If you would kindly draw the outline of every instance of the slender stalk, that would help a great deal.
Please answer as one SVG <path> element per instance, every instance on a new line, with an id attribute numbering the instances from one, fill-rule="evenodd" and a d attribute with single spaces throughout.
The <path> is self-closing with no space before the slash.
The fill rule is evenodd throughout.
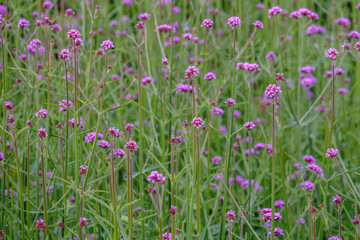
<path id="1" fill-rule="evenodd" d="M 200 163 L 200 151 L 199 134 L 199 130 L 196 130 L 196 138 L 197 156 L 197 194 L 196 198 L 197 198 L 197 220 L 197 239 L 199 239 L 201 231 L 201 221 L 200 202 Z"/>
<path id="2" fill-rule="evenodd" d="M 332 136 L 334 120 L 335 108 L 335 61 L 332 61 L 332 114 L 331 123 L 329 139 L 329 147 L 331 144 Z"/>
<path id="3" fill-rule="evenodd" d="M 338 204 L 338 212 L 339 226 L 339 237 L 342 238 L 342 223 L 341 212 L 341 208 Z"/>
<path id="4" fill-rule="evenodd" d="M 174 198 L 175 192 L 175 184 L 174 182 L 175 178 L 175 174 L 174 157 L 174 144 L 172 144 L 171 147 L 171 205 L 174 206 L 175 206 L 175 196 Z M 175 214 L 173 218 L 172 216 L 171 227 L 171 235 L 174 236 L 175 236 Z M 171 216 L 170 217 L 171 219 Z"/>
<path id="5" fill-rule="evenodd" d="M 272 211 L 271 216 L 271 240 L 275 239 L 274 238 L 274 226 L 275 228 L 274 219 L 274 213 L 275 193 L 275 150 L 274 152 L 275 148 L 275 100 L 273 100 L 272 105 L 272 143 L 273 147 L 272 160 L 272 166 L 271 185 L 271 207 Z"/>
<path id="6" fill-rule="evenodd" d="M 12 135 L 14 142 L 15 153 L 17 169 L 18 182 L 19 186 L 20 196 L 20 200 L 19 205 L 20 203 L 21 217 L 21 239 L 25 240 L 25 227 L 24 208 L 24 202 L 23 189 L 22 174 L 20 170 L 21 169 L 20 162 L 18 154 L 18 147 L 16 138 L 16 134 L 13 125 L 12 128 Z M 11 192 L 8 193 L 12 194 Z"/>
<path id="7" fill-rule="evenodd" d="M 42 179 L 43 203 L 43 207 L 44 221 L 46 226 L 48 226 L 48 222 L 47 224 L 48 218 L 47 210 L 46 193 L 46 185 L 45 174 L 46 174 L 44 171 L 44 141 L 42 137 L 41 140 L 40 152 L 41 156 L 41 175 Z"/>
<path id="8" fill-rule="evenodd" d="M 132 174 L 131 169 L 132 171 L 131 162 L 132 164 L 131 159 L 130 153 L 131 152 L 127 151 L 127 202 L 130 203 L 132 202 L 132 187 L 131 183 L 132 179 Z M 133 227 L 132 223 L 133 219 L 132 210 L 132 205 L 129 205 L 128 208 L 128 217 L 129 231 L 129 235 L 128 239 L 131 240 L 133 236 Z"/>

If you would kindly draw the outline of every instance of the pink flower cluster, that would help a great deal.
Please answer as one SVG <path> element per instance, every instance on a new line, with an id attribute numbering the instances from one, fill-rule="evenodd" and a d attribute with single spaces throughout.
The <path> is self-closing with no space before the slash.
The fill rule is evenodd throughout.
<path id="1" fill-rule="evenodd" d="M 205 121 L 201 120 L 203 119 L 199 117 L 195 117 L 191 122 L 195 128 L 199 129 L 201 127 L 205 124 Z"/>
<path id="2" fill-rule="evenodd" d="M 280 88 L 281 87 L 279 87 L 275 84 L 270 84 L 266 89 L 264 94 L 265 96 L 265 98 L 270 99 L 274 99 L 276 95 L 281 93 L 282 92 Z"/>
<path id="3" fill-rule="evenodd" d="M 224 217 L 225 217 L 226 220 L 230 223 L 231 223 L 237 220 L 235 213 L 233 210 L 231 210 L 227 212 Z"/>
<path id="4" fill-rule="evenodd" d="M 199 69 L 195 66 L 189 66 L 185 71 L 185 79 L 187 80 L 191 80 L 193 76 L 197 76 L 199 72 Z"/>
<path id="5" fill-rule="evenodd" d="M 139 146 L 137 145 L 135 141 L 129 140 L 131 141 L 129 141 L 125 144 L 125 148 L 130 152 L 132 153 L 138 150 Z"/>
<path id="6" fill-rule="evenodd" d="M 249 122 L 249 121 L 245 123 L 244 126 L 245 127 L 249 130 L 247 131 L 249 131 L 256 126 L 253 122 Z"/>
<path id="7" fill-rule="evenodd" d="M 190 93 L 194 90 L 195 93 L 196 91 L 195 87 L 194 89 L 192 85 L 184 84 L 178 84 L 176 88 L 176 93 L 185 92 L 185 93 L 190 92 Z"/>
<path id="8" fill-rule="evenodd" d="M 236 69 L 240 69 L 245 70 L 250 72 L 254 72 L 259 71 L 261 70 L 258 64 L 254 63 L 243 62 L 239 62 L 238 64 L 237 62 Z"/>
<path id="9" fill-rule="evenodd" d="M 319 17 L 317 13 L 313 12 L 310 10 L 306 8 L 300 8 L 299 10 L 291 12 L 289 16 L 291 18 L 297 19 L 303 17 L 307 17 L 313 20 L 317 20 Z"/>
<path id="10" fill-rule="evenodd" d="M 92 132 L 88 133 L 85 137 L 85 142 L 88 143 L 92 142 L 94 141 L 96 136 L 96 132 Z M 103 134 L 99 133 L 98 134 L 97 138 L 99 139 L 103 138 Z"/>
<path id="11" fill-rule="evenodd" d="M 153 171 L 148 175 L 147 180 L 148 181 L 154 183 L 161 183 L 165 184 L 166 182 L 166 177 L 165 177 L 160 173 L 157 171 Z"/>
<path id="12" fill-rule="evenodd" d="M 231 28 L 232 29 L 236 28 L 234 27 L 241 24 L 241 22 L 240 18 L 236 16 L 231 16 L 233 17 L 228 18 L 227 23 Z"/>
<path id="13" fill-rule="evenodd" d="M 305 181 L 301 183 L 300 184 L 301 189 L 310 191 L 311 193 L 312 189 L 313 191 L 314 185 L 311 181 Z"/>
<path id="14" fill-rule="evenodd" d="M 201 22 L 201 27 L 205 27 L 212 28 L 214 23 L 211 19 L 204 19 L 202 23 Z"/>
<path id="15" fill-rule="evenodd" d="M 319 34 L 325 34 L 326 32 L 326 28 L 323 27 L 319 25 L 315 25 L 313 24 L 311 25 L 307 28 L 306 33 L 309 36 Z"/>
<path id="16" fill-rule="evenodd" d="M 336 60 L 336 55 L 340 54 L 339 53 L 335 48 L 329 48 L 325 54 L 325 56 L 331 59 L 332 60 Z"/>
<path id="17" fill-rule="evenodd" d="M 338 150 L 334 148 L 330 148 L 328 149 L 327 150 L 327 151 L 325 155 L 326 157 L 335 158 L 337 157 L 339 152 L 338 151 Z"/>
<path id="18" fill-rule="evenodd" d="M 112 41 L 108 40 L 106 40 L 101 43 L 101 47 L 102 47 L 107 50 L 109 49 L 113 49 L 115 47 Z"/>
<path id="19" fill-rule="evenodd" d="M 276 6 L 273 7 L 268 10 L 268 18 L 272 18 L 270 17 L 275 16 L 277 15 L 283 11 L 280 7 Z"/>

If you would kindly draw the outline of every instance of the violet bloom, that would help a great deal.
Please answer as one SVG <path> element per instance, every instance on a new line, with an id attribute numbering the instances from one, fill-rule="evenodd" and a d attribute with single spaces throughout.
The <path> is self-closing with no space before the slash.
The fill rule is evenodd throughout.
<path id="1" fill-rule="evenodd" d="M 164 240 L 172 240 L 172 236 L 171 233 L 166 232 L 166 233 L 163 234 L 162 237 Z"/>
<path id="2" fill-rule="evenodd" d="M 197 67 L 193 66 L 190 66 L 186 69 L 185 74 L 185 79 L 187 80 L 191 80 L 193 76 L 197 76 L 199 72 L 199 69 Z"/>
<path id="3" fill-rule="evenodd" d="M 194 89 L 192 85 L 184 84 L 178 84 L 176 88 L 176 93 L 185 92 L 185 93 L 190 92 L 190 93 L 194 90 L 195 93 L 196 91 L 195 87 Z"/>
<path id="4" fill-rule="evenodd" d="M 265 93 L 265 98 L 270 99 L 268 100 L 273 99 L 274 99 L 276 95 L 281 93 L 280 87 L 279 87 L 275 84 L 270 84 L 266 89 L 264 95 Z"/>
<path id="5" fill-rule="evenodd" d="M 70 51 L 66 49 L 62 49 L 59 53 L 59 57 L 63 60 L 65 61 L 69 61 L 71 56 L 71 52 Z"/>
<path id="6" fill-rule="evenodd" d="M 39 111 L 35 113 L 36 118 L 37 117 L 41 117 L 46 118 L 47 116 L 47 110 L 45 109 L 39 109 Z"/>
<path id="7" fill-rule="evenodd" d="M 327 153 L 325 155 L 326 157 L 335 158 L 337 157 L 338 153 L 339 153 L 337 149 L 333 148 L 329 148 L 328 150 L 327 148 Z"/>
<path id="8" fill-rule="evenodd" d="M 63 112 L 67 110 L 67 107 L 71 108 L 73 107 L 73 103 L 71 101 L 63 100 L 58 103 L 60 107 L 59 108 L 59 112 Z"/>
<path id="9" fill-rule="evenodd" d="M 45 229 L 47 226 L 45 224 L 43 219 L 38 219 L 40 220 L 36 220 L 36 228 L 40 229 L 41 230 Z"/>
<path id="10" fill-rule="evenodd" d="M 147 180 L 148 181 L 154 183 L 163 183 L 167 180 L 166 179 L 162 174 L 157 171 L 153 171 L 148 175 Z"/>
<path id="11" fill-rule="evenodd" d="M 145 28 L 145 26 L 144 22 L 140 21 L 139 20 L 135 26 L 136 29 L 141 29 Z"/>
<path id="12" fill-rule="evenodd" d="M 328 240 L 342 240 L 342 239 L 336 236 L 335 236 L 328 238 Z"/>
<path id="13" fill-rule="evenodd" d="M 325 56 L 331 59 L 332 60 L 336 60 L 336 55 L 340 54 L 339 53 L 335 48 L 329 48 L 325 54 Z"/>
<path id="14" fill-rule="evenodd" d="M 353 30 L 351 31 L 347 34 L 348 39 L 349 38 L 360 39 L 360 33 L 357 31 Z"/>
<path id="15" fill-rule="evenodd" d="M 79 174 L 81 175 L 85 175 L 87 172 L 88 166 L 84 165 L 81 165 L 80 167 Z"/>
<path id="16" fill-rule="evenodd" d="M 5 109 L 10 110 L 12 110 L 14 107 L 14 103 L 9 101 L 6 101 L 5 103 L 4 101 Z"/>
<path id="17" fill-rule="evenodd" d="M 204 125 L 205 123 L 205 121 L 201 120 L 203 119 L 199 117 L 195 117 L 192 121 L 191 123 L 192 123 L 194 127 L 198 129 Z"/>
<path id="18" fill-rule="evenodd" d="M 360 41 L 359 41 L 354 44 L 354 48 L 358 51 L 360 51 Z"/>
<path id="19" fill-rule="evenodd" d="M 313 164 L 309 164 L 308 163 L 307 168 L 313 171 L 319 175 L 322 176 L 324 176 L 323 171 L 323 169 L 319 166 L 317 164 L 311 163 Z"/>
<path id="20" fill-rule="evenodd" d="M 177 207 L 175 206 L 171 206 L 170 210 L 169 208 L 169 213 L 173 215 L 174 215 L 178 213 L 177 211 Z"/>
<path id="21" fill-rule="evenodd" d="M 80 116 L 80 120 L 78 117 L 77 122 L 77 127 L 81 126 L 80 127 L 81 130 L 85 130 L 85 123 L 81 117 Z M 75 126 L 75 119 L 73 118 L 69 120 L 68 123 L 73 129 Z"/>
<path id="22" fill-rule="evenodd" d="M 5 159 L 4 155 L 0 150 L 0 161 L 4 161 Z"/>
<path id="23" fill-rule="evenodd" d="M 109 142 L 105 140 L 101 140 L 98 142 L 98 146 L 105 149 L 110 147 L 111 146 Z"/>
<path id="24" fill-rule="evenodd" d="M 142 80 L 141 78 L 141 83 L 142 85 L 146 85 L 154 81 L 154 79 L 148 76 L 146 78 L 145 76 Z"/>
<path id="25" fill-rule="evenodd" d="M 311 192 L 313 190 L 314 186 L 314 184 L 310 181 L 305 181 L 301 183 L 300 182 L 300 186 L 302 190 L 307 190 Z"/>
<path id="26" fill-rule="evenodd" d="M 20 18 L 19 22 L 18 23 L 18 28 L 23 28 L 29 26 L 30 26 L 29 20 L 28 22 L 25 18 Z"/>
<path id="27" fill-rule="evenodd" d="M 240 18 L 236 16 L 231 16 L 233 17 L 228 18 L 227 23 L 231 28 L 232 29 L 236 28 L 234 27 L 241 24 L 241 22 Z"/>
<path id="28" fill-rule="evenodd" d="M 138 150 L 139 146 L 137 145 L 135 141 L 130 141 L 125 144 L 125 148 L 131 153 L 132 153 Z"/>
<path id="29" fill-rule="evenodd" d="M 201 27 L 205 27 L 212 28 L 214 23 L 211 19 L 204 19 L 202 23 L 201 22 Z"/>
<path id="30" fill-rule="evenodd" d="M 88 133 L 85 137 L 85 142 L 88 143 L 89 143 L 95 140 L 96 134 L 96 132 L 90 132 L 92 133 Z M 97 138 L 99 139 L 103 138 L 103 134 L 99 133 L 98 134 Z"/>
<path id="31" fill-rule="evenodd" d="M 274 52 L 270 51 L 269 51 L 266 56 L 266 57 L 269 61 L 274 62 L 276 60 L 276 56 Z"/>
<path id="32" fill-rule="evenodd" d="M 262 22 L 260 21 L 256 21 L 252 24 L 258 29 L 260 29 L 264 28 L 264 26 Z"/>
<path id="33" fill-rule="evenodd" d="M 225 104 L 229 107 L 230 107 L 236 104 L 235 100 L 231 98 L 228 98 L 225 102 Z"/>
<path id="34" fill-rule="evenodd" d="M 256 126 L 253 122 L 249 122 L 249 121 L 245 123 L 244 126 L 245 127 L 249 130 L 247 131 L 249 131 Z"/>
<path id="35" fill-rule="evenodd" d="M 74 40 L 77 38 L 79 38 L 81 35 L 79 31 L 75 29 L 72 29 L 68 31 L 67 34 L 67 39 L 71 39 L 70 38 Z"/>
<path id="36" fill-rule="evenodd" d="M 213 109 L 213 113 L 216 115 L 222 115 L 224 112 L 224 110 L 218 107 L 216 107 Z"/>
<path id="37" fill-rule="evenodd" d="M 285 206 L 285 202 L 282 200 L 277 200 L 276 202 L 275 200 L 274 206 L 279 209 L 283 208 Z"/>
<path id="38" fill-rule="evenodd" d="M 343 26 L 346 28 L 350 25 L 350 20 L 347 18 L 342 17 L 337 19 L 336 18 L 335 23 Z"/>
<path id="39" fill-rule="evenodd" d="M 283 230 L 281 228 L 277 227 L 275 228 L 274 229 L 274 236 L 283 235 L 284 235 Z M 267 233 L 269 234 L 270 235 L 271 235 L 271 231 Z"/>
<path id="40" fill-rule="evenodd" d="M 342 202 L 342 196 L 338 194 L 338 196 L 337 194 L 334 198 L 333 196 L 333 202 L 337 205 L 338 205 L 342 204 L 343 200 Z"/>
<path id="41" fill-rule="evenodd" d="M 280 7 L 276 6 L 273 7 L 268 10 L 268 18 L 272 18 L 270 17 L 275 16 L 277 15 L 283 11 Z"/>
<path id="42" fill-rule="evenodd" d="M 42 6 L 43 6 L 44 9 L 50 9 L 54 6 L 53 5 L 51 1 L 44 1 Z"/>
<path id="43" fill-rule="evenodd" d="M 87 219 L 84 217 L 80 217 L 79 225 L 80 227 L 84 227 L 84 226 L 88 225 Z"/>
<path id="44" fill-rule="evenodd" d="M 109 49 L 113 49 L 115 47 L 112 41 L 108 40 L 106 40 L 101 43 L 101 47 L 102 47 L 107 50 Z"/>
<path id="45" fill-rule="evenodd" d="M 209 81 L 215 79 L 216 79 L 216 75 L 212 72 L 209 72 L 205 74 L 204 79 Z"/>
<path id="46" fill-rule="evenodd" d="M 138 17 L 138 19 L 143 21 L 151 19 L 150 18 L 150 14 L 146 13 L 140 13 Z"/>
<path id="47" fill-rule="evenodd" d="M 119 148 L 114 148 L 116 149 L 112 149 L 109 154 L 110 156 L 113 155 L 117 157 L 117 158 L 121 158 L 125 156 L 125 152 L 124 150 Z"/>
<path id="48" fill-rule="evenodd" d="M 48 136 L 46 132 L 46 129 L 44 128 L 40 128 L 38 131 L 38 136 L 41 138 L 47 137 Z"/>
<path id="49" fill-rule="evenodd" d="M 222 159 L 222 157 L 218 156 L 216 156 L 211 159 L 212 164 L 214 164 L 218 165 L 219 163 Z"/>
<path id="50" fill-rule="evenodd" d="M 237 219 L 234 211 L 232 210 L 231 210 L 227 212 L 224 217 L 225 217 L 226 220 L 230 223 L 234 222 Z"/>
<path id="51" fill-rule="evenodd" d="M 324 34 L 326 33 L 326 29 L 324 27 L 320 26 L 318 26 L 313 24 L 311 25 L 307 28 L 306 33 L 309 36 L 319 34 Z"/>
<path id="52" fill-rule="evenodd" d="M 348 93 L 350 91 L 348 89 L 344 88 L 339 88 L 338 91 L 341 95 L 344 95 Z"/>
<path id="53" fill-rule="evenodd" d="M 305 155 L 305 157 L 304 155 L 302 159 L 306 161 L 307 162 L 311 163 L 315 163 L 316 161 L 316 159 L 311 155 Z"/>
<path id="54" fill-rule="evenodd" d="M 157 28 L 157 31 L 162 32 L 170 32 L 172 28 L 171 27 L 170 25 L 164 24 L 163 25 L 159 25 Z"/>

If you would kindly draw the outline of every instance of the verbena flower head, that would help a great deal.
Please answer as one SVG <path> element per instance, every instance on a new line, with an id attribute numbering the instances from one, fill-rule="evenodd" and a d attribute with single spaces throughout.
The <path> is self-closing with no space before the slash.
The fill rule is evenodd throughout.
<path id="1" fill-rule="evenodd" d="M 44 9 L 50 9 L 54 6 L 53 5 L 51 1 L 44 1 L 42 6 L 43 6 Z"/>
<path id="2" fill-rule="evenodd" d="M 270 99 L 268 100 L 274 99 L 276 95 L 281 93 L 280 87 L 279 87 L 275 84 L 270 84 L 266 89 L 264 94 L 266 99 Z"/>
<path id="3" fill-rule="evenodd" d="M 10 110 L 12 110 L 14 107 L 14 103 L 9 101 L 5 101 L 4 103 L 5 107 L 5 109 Z"/>
<path id="4" fill-rule="evenodd" d="M 130 152 L 132 153 L 138 150 L 139 146 L 137 145 L 135 141 L 130 140 L 130 141 L 125 144 L 125 148 Z"/>
<path id="5" fill-rule="evenodd" d="M 249 122 L 249 121 L 245 123 L 244 126 L 245 127 L 250 131 L 250 130 L 256 126 L 253 122 Z"/>
<path id="6" fill-rule="evenodd" d="M 151 19 L 150 18 L 150 14 L 146 13 L 140 13 L 138 17 L 138 19 L 143 21 Z"/>
<path id="7" fill-rule="evenodd" d="M 274 229 L 274 236 L 284 235 L 283 230 L 281 228 L 277 227 L 275 228 Z M 269 234 L 270 235 L 271 235 L 271 231 L 267 233 Z"/>
<path id="8" fill-rule="evenodd" d="M 85 137 L 85 142 L 88 143 L 89 143 L 95 140 L 96 134 L 96 132 L 90 132 L 92 133 L 88 133 Z M 99 139 L 103 138 L 103 134 L 99 133 L 98 134 L 97 138 Z"/>
<path id="9" fill-rule="evenodd" d="M 348 93 L 350 91 L 348 89 L 344 88 L 339 88 L 338 91 L 341 95 L 344 95 Z"/>
<path id="10" fill-rule="evenodd" d="M 116 149 L 112 149 L 109 154 L 111 156 L 113 155 L 118 158 L 121 158 L 125 156 L 125 152 L 124 150 L 119 148 L 114 148 Z"/>
<path id="11" fill-rule="evenodd" d="M 185 74 L 185 79 L 187 80 L 191 80 L 193 76 L 197 76 L 199 72 L 199 69 L 195 66 L 190 66 L 186 69 Z"/>
<path id="12" fill-rule="evenodd" d="M 84 217 L 80 217 L 79 225 L 80 227 L 84 227 L 84 226 L 88 225 L 87 219 Z"/>
<path id="13" fill-rule="evenodd" d="M 169 213 L 173 215 L 177 214 L 177 207 L 175 206 L 171 206 L 170 210 L 169 208 Z"/>
<path id="14" fill-rule="evenodd" d="M 335 236 L 328 238 L 328 240 L 342 240 L 342 239 L 336 236 Z"/>
<path id="15" fill-rule="evenodd" d="M 339 152 L 338 151 L 338 150 L 334 148 L 330 148 L 328 149 L 327 150 L 327 151 L 325 155 L 326 157 L 335 158 L 337 157 Z"/>
<path id="16" fill-rule="evenodd" d="M 98 142 L 98 146 L 105 149 L 110 147 L 111 146 L 109 142 L 105 140 L 101 140 Z"/>
<path id="17" fill-rule="evenodd" d="M 18 28 L 23 28 L 29 26 L 30 26 L 29 20 L 28 22 L 25 18 L 20 18 L 19 22 L 18 23 Z"/>
<path id="18" fill-rule="evenodd" d="M 4 154 L 0 151 L 0 161 L 4 161 L 5 159 L 5 158 Z"/>
<path id="19" fill-rule="evenodd" d="M 360 41 L 359 41 L 354 44 L 354 48 L 358 51 L 360 51 Z"/>
<path id="20" fill-rule="evenodd" d="M 205 121 L 201 120 L 203 119 L 199 117 L 195 117 L 191 122 L 195 128 L 199 129 L 201 127 L 205 124 Z"/>
<path id="21" fill-rule="evenodd" d="M 286 203 L 282 200 L 277 200 L 276 202 L 275 200 L 274 206 L 279 209 L 280 209 L 284 208 L 285 204 Z"/>
<path id="22" fill-rule="evenodd" d="M 85 123 L 81 117 L 77 119 L 77 127 L 81 126 L 80 127 L 81 130 L 85 130 Z M 75 126 L 75 118 L 73 118 L 69 120 L 68 123 L 73 129 Z"/>
<path id="23" fill-rule="evenodd" d="M 356 215 L 352 221 L 351 220 L 352 224 L 357 225 L 359 225 L 360 224 L 360 220 Z"/>
<path id="24" fill-rule="evenodd" d="M 41 117 L 46 118 L 47 116 L 47 110 L 45 109 L 39 109 L 39 111 L 35 113 L 36 118 L 37 117 Z"/>
<path id="25" fill-rule="evenodd" d="M 329 48 L 325 54 L 325 56 L 331 59 L 332 60 L 336 60 L 336 55 L 340 54 L 339 53 L 335 48 Z"/>
<path id="26" fill-rule="evenodd" d="M 232 29 L 236 28 L 234 27 L 241 24 L 241 22 L 240 18 L 236 16 L 231 16 L 233 17 L 228 18 L 227 23 L 231 28 Z"/>
<path id="27" fill-rule="evenodd" d="M 41 138 L 47 137 L 48 136 L 46 132 L 46 129 L 44 128 L 40 128 L 38 131 L 38 136 Z"/>
<path id="28" fill-rule="evenodd" d="M 84 165 L 81 165 L 80 167 L 79 174 L 81 175 L 85 175 L 87 172 L 88 166 Z"/>
<path id="29" fill-rule="evenodd" d="M 107 50 L 109 49 L 113 49 L 115 47 L 112 41 L 108 40 L 106 40 L 101 43 L 101 47 L 102 47 Z"/>
<path id="30" fill-rule="evenodd" d="M 300 184 L 301 189 L 305 190 L 312 191 L 314 187 L 314 184 L 310 181 L 305 181 L 301 183 Z"/>
<path id="31" fill-rule="evenodd" d="M 213 113 L 216 115 L 222 115 L 224 112 L 224 110 L 218 107 L 216 107 L 213 109 Z"/>
<path id="32" fill-rule="evenodd" d="M 277 15 L 283 11 L 280 7 L 276 6 L 273 7 L 268 10 L 268 15 L 269 13 L 268 17 L 271 18 L 272 16 L 276 16 Z"/>
<path id="33" fill-rule="evenodd" d="M 201 27 L 205 27 L 212 28 L 214 23 L 211 19 L 204 19 L 202 23 L 201 22 Z"/>
<path id="34" fill-rule="evenodd" d="M 145 26 L 144 22 L 140 21 L 139 20 L 135 26 L 136 29 L 141 29 L 145 28 Z"/>
<path id="35" fill-rule="evenodd" d="M 334 198 L 333 196 L 333 201 L 336 205 L 340 205 L 343 201 L 342 200 L 342 196 L 338 194 L 338 196 L 337 194 Z"/>
<path id="36" fill-rule="evenodd" d="M 231 98 L 228 98 L 225 102 L 225 104 L 229 107 L 230 107 L 236 104 L 235 100 Z"/>
<path id="37" fill-rule="evenodd" d="M 347 34 L 348 39 L 349 38 L 360 39 L 360 33 L 357 31 L 353 30 L 351 31 Z"/>
<path id="38" fill-rule="evenodd" d="M 253 24 L 257 29 L 261 29 L 265 27 L 264 26 L 262 22 L 257 20 L 257 22 L 256 20 Z"/>
<path id="39" fill-rule="evenodd" d="M 231 210 L 227 212 L 224 217 L 225 217 L 226 220 L 230 223 L 234 222 L 237 219 L 234 211 L 232 210 Z"/>
<path id="40" fill-rule="evenodd" d="M 71 39 L 75 40 L 75 39 L 80 37 L 81 35 L 79 31 L 75 29 L 72 29 L 68 31 L 67 34 L 67 39 Z"/>
<path id="41" fill-rule="evenodd" d="M 336 18 L 335 23 L 341 25 L 345 27 L 348 27 L 350 24 L 350 20 L 347 18 L 341 17 L 337 19 Z"/>
<path id="42" fill-rule="evenodd" d="M 269 61 L 274 62 L 276 60 L 276 56 L 274 52 L 270 51 L 269 51 L 266 56 L 266 57 Z"/>
<path id="43" fill-rule="evenodd" d="M 63 112 L 67 110 L 68 107 L 71 108 L 73 107 L 73 103 L 71 101 L 63 100 L 58 103 L 60 107 L 59 108 L 59 112 Z"/>
<path id="44" fill-rule="evenodd" d="M 35 38 L 36 39 L 32 39 L 29 43 L 29 45 L 35 48 L 41 45 L 41 41 L 39 39 Z"/>
<path id="45" fill-rule="evenodd" d="M 70 51 L 66 49 L 62 49 L 59 53 L 59 57 L 63 60 L 65 61 L 69 61 L 71 56 L 71 52 Z"/>
<path id="46" fill-rule="evenodd" d="M 272 212 L 270 211 L 271 212 L 264 213 L 262 217 L 263 220 L 267 222 L 267 221 L 271 221 L 272 216 Z M 282 219 L 282 217 L 280 213 L 274 212 L 274 220 L 278 220 Z"/>
<path id="47" fill-rule="evenodd" d="M 192 93 L 193 89 L 195 93 L 196 91 L 195 87 L 194 89 L 192 85 L 184 84 L 178 84 L 176 88 L 176 93 L 185 92 L 185 93 L 189 92 Z"/>
<path id="48" fill-rule="evenodd" d="M 314 163 L 310 163 L 312 164 L 309 164 L 308 163 L 307 168 L 313 171 L 319 175 L 322 176 L 324 176 L 323 171 L 323 169 L 321 167 Z"/>
<path id="49" fill-rule="evenodd" d="M 172 240 L 172 236 L 171 233 L 166 232 L 166 233 L 163 234 L 162 237 L 164 240 Z"/>
<path id="50" fill-rule="evenodd" d="M 166 178 L 160 173 L 157 171 L 153 171 L 148 175 L 147 180 L 148 181 L 154 183 L 164 183 L 166 182 Z"/>
<path id="51" fill-rule="evenodd" d="M 303 155 L 303 160 L 305 160 L 307 162 L 311 163 L 315 163 L 316 161 L 316 159 L 311 155 L 305 155 L 304 157 Z"/>
<path id="52" fill-rule="evenodd" d="M 222 157 L 218 156 L 216 156 L 211 159 L 212 164 L 217 164 L 215 165 L 219 164 L 219 163 L 222 159 Z"/>
<path id="53" fill-rule="evenodd" d="M 47 226 L 46 227 L 45 223 L 43 219 L 38 219 L 40 220 L 36 220 L 36 228 L 40 229 L 41 230 L 45 229 Z"/>
<path id="54" fill-rule="evenodd" d="M 164 24 L 162 25 L 160 25 L 157 27 L 157 31 L 162 32 L 170 32 L 172 29 L 170 25 Z"/>
<path id="55" fill-rule="evenodd" d="M 205 74 L 204 79 L 206 80 L 210 80 L 208 81 L 215 79 L 216 79 L 216 75 L 212 72 L 209 72 Z"/>

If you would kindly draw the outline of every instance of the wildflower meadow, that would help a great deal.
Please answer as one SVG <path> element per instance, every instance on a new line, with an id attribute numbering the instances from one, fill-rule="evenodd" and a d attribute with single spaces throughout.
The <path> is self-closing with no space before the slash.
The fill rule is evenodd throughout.
<path id="1" fill-rule="evenodd" d="M 304 240 L 360 240 L 360 232 L 360 4 L 359 0 L 75 0 L 1 0 L 0 8 L 0 239 L 81 240 L 111 239 L 116 240 L 148 239 L 171 240 Z"/>

